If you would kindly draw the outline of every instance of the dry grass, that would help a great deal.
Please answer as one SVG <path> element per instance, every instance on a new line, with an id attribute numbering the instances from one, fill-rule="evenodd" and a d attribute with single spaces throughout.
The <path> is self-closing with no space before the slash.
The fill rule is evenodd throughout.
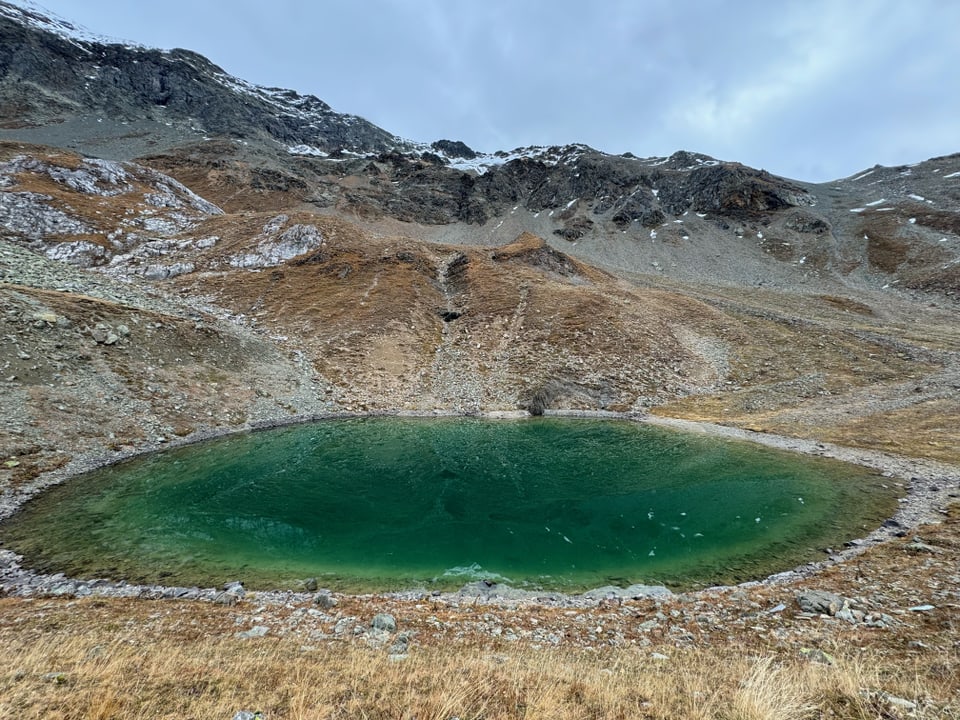
<path id="1" fill-rule="evenodd" d="M 68 631 L 4 632 L 4 669 L 0 673 L 0 715 L 19 719 L 230 718 L 239 709 L 261 710 L 267 718 L 552 718 L 629 718 L 719 720 L 801 720 L 818 717 L 895 719 L 903 716 L 886 700 L 889 694 L 918 704 L 917 717 L 957 717 L 947 704 L 957 685 L 929 675 L 929 669 L 895 664 L 877 654 L 836 655 L 833 665 L 813 663 L 803 658 L 752 657 L 737 649 L 667 651 L 668 659 L 651 657 L 650 651 L 512 648 L 491 648 L 478 645 L 415 648 L 405 660 L 392 659 L 384 650 L 338 644 L 309 648 L 289 639 L 237 640 L 227 636 L 148 637 L 128 625 L 118 629 L 87 627 Z"/>

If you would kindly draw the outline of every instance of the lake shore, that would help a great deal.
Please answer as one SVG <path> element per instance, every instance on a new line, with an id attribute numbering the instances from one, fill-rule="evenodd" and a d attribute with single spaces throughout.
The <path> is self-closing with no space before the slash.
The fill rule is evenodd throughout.
<path id="1" fill-rule="evenodd" d="M 684 432 L 700 433 L 727 439 L 752 442 L 782 450 L 830 458 L 870 468 L 903 485 L 905 493 L 895 514 L 863 538 L 853 539 L 821 561 L 807 564 L 745 583 L 748 587 L 757 584 L 780 584 L 814 576 L 826 568 L 852 559 L 868 548 L 897 537 L 903 537 L 918 526 L 937 521 L 948 504 L 960 497 L 960 469 L 936 461 L 905 457 L 717 425 L 656 416 L 592 411 L 547 411 L 546 416 L 625 420 L 644 423 Z M 336 413 L 267 420 L 236 430 L 201 431 L 171 442 L 146 444 L 128 452 L 82 455 L 57 471 L 47 473 L 16 489 L 4 488 L 0 500 L 0 522 L 14 513 L 20 506 L 41 491 L 90 471 L 160 450 L 184 446 L 234 434 L 326 420 L 396 415 L 424 417 L 459 416 L 456 412 L 440 411 L 428 413 Z M 84 581 L 57 574 L 38 573 L 22 566 L 22 558 L 7 550 L 0 550 L 0 592 L 14 596 L 59 595 L 63 596 L 154 597 L 214 600 L 224 592 L 222 588 L 186 588 L 177 586 L 139 585 L 107 579 Z M 651 597 L 671 592 L 659 586 L 634 585 L 628 588 L 604 587 L 577 594 L 525 590 L 488 582 L 473 582 L 454 592 L 418 590 L 379 594 L 384 597 L 414 601 L 429 597 L 455 602 L 465 598 L 492 604 L 539 604 L 580 608 L 611 599 Z M 276 591 L 256 593 L 265 602 L 304 602 L 313 595 L 307 592 Z M 518 420 L 530 416 L 524 411 L 500 411 L 481 415 L 491 419 Z M 693 590 L 682 594 L 694 596 L 701 591 Z"/>

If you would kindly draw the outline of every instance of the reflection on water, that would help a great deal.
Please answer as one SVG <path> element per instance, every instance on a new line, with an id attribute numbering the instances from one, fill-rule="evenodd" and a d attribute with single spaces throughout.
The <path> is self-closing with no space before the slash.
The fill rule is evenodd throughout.
<path id="1" fill-rule="evenodd" d="M 516 420 L 378 418 L 328 421 L 233 437 L 152 455 L 78 478 L 39 497 L 0 529 L 0 538 L 34 567 L 86 577 L 108 577 L 140 582 L 211 585 L 239 577 L 251 587 L 285 586 L 305 577 L 319 577 L 325 585 L 344 590 L 455 587 L 475 578 L 552 589 L 576 590 L 611 583 L 662 583 L 684 587 L 749 580 L 822 556 L 822 548 L 863 534 L 893 512 L 895 497 L 871 471 L 837 462 L 626 422 L 545 418 Z"/>

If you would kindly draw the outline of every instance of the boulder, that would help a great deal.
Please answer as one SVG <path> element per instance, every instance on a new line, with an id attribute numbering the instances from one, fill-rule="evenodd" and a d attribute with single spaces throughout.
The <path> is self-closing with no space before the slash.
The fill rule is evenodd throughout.
<path id="1" fill-rule="evenodd" d="M 804 612 L 834 616 L 840 611 L 849 607 L 849 601 L 845 598 L 836 594 L 824 591 L 815 590 L 813 591 L 804 591 L 797 594 L 796 599 L 800 609 Z"/>
<path id="2" fill-rule="evenodd" d="M 237 632 L 235 635 L 238 639 L 255 639 L 265 637 L 268 633 L 270 629 L 266 626 L 256 626 L 246 631 Z"/>
<path id="3" fill-rule="evenodd" d="M 397 626 L 395 618 L 391 614 L 380 613 L 373 618 L 370 625 L 374 630 L 382 630 L 391 633 L 396 631 Z"/>
<path id="4" fill-rule="evenodd" d="M 313 603 L 324 609 L 329 609 L 337 605 L 337 601 L 330 593 L 328 590 L 322 590 L 317 592 L 313 599 Z"/>

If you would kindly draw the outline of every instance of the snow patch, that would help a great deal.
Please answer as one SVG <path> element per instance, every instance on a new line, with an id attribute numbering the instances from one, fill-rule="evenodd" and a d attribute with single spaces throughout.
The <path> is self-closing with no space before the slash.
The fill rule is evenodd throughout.
<path id="1" fill-rule="evenodd" d="M 315 147 L 304 144 L 297 144 L 299 145 L 289 146 L 287 150 L 289 154 L 293 155 L 322 157 L 329 157 L 329 154 Z"/>

